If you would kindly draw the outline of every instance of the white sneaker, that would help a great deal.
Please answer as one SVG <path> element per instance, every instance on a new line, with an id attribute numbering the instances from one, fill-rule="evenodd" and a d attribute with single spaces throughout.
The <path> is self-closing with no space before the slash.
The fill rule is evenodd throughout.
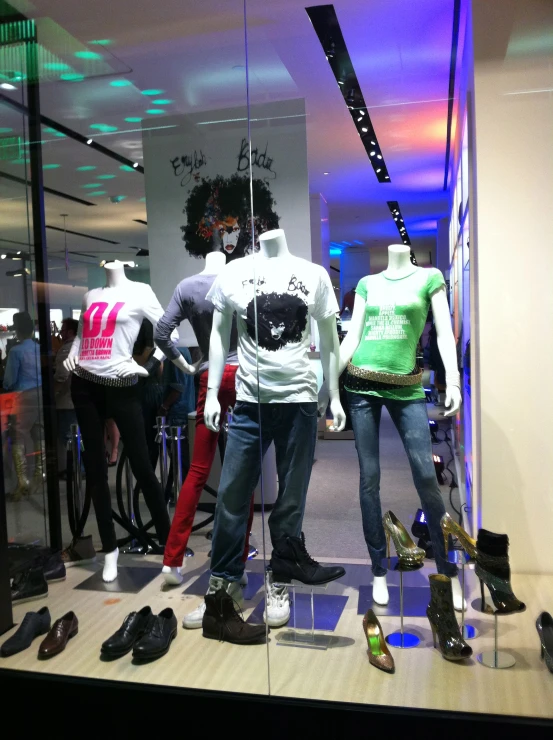
<path id="1" fill-rule="evenodd" d="M 458 577 L 451 578 L 452 592 L 453 601 L 454 609 L 459 612 L 463 610 L 463 607 L 466 611 L 468 605 L 466 599 L 464 599 L 462 589 Z"/>
<path id="2" fill-rule="evenodd" d="M 374 576 L 373 579 L 372 598 L 374 603 L 384 606 L 389 603 L 389 594 L 387 584 L 386 575 L 382 576 Z"/>
<path id="3" fill-rule="evenodd" d="M 272 575 L 269 571 L 266 576 L 267 598 L 267 607 L 263 614 L 263 620 L 271 627 L 280 627 L 284 625 L 289 621 L 290 615 L 290 602 L 288 590 L 285 585 L 272 583 Z"/>
<path id="4" fill-rule="evenodd" d="M 201 603 L 195 610 L 184 616 L 182 624 L 185 629 L 197 629 L 202 627 L 203 616 L 205 612 L 206 608 L 205 601 L 202 601 Z"/>
<path id="5" fill-rule="evenodd" d="M 170 586 L 173 586 L 182 584 L 184 580 L 181 570 L 181 568 L 168 566 L 163 566 L 162 570 L 162 574 L 166 584 Z"/>

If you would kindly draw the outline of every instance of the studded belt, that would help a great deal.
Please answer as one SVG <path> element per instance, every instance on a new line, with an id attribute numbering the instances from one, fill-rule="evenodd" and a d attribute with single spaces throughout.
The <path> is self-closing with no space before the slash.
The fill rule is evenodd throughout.
<path id="1" fill-rule="evenodd" d="M 372 371 L 372 370 L 363 369 L 348 363 L 345 385 L 349 390 L 356 391 L 365 392 L 373 390 L 393 390 L 399 387 L 406 387 L 415 385 L 421 382 L 423 371 L 417 366 L 408 374 L 396 374 Z"/>
<path id="2" fill-rule="evenodd" d="M 121 378 L 115 378 L 100 376 L 92 373 L 86 370 L 79 365 L 78 364 L 73 372 L 81 378 L 90 382 L 105 386 L 114 387 L 129 387 L 134 385 L 137 383 L 138 379 L 137 375 L 133 375 Z"/>

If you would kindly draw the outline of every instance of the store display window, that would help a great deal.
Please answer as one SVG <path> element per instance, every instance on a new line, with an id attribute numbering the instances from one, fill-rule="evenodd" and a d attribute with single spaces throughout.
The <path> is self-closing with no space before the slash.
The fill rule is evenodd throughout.
<path id="1" fill-rule="evenodd" d="M 477 192 L 471 2 L 338 1 L 331 6 L 237 0 L 150 4 L 97 0 L 94 18 L 80 4 L 36 0 L 32 8 L 0 2 L 0 431 L 0 669 L 181 689 L 430 710 L 552 717 L 550 691 L 542 686 L 553 661 L 553 621 L 530 600 L 536 585 L 521 577 L 508 549 L 516 533 L 483 516 L 479 466 L 480 388 L 475 369 L 478 311 L 476 268 L 477 221 L 473 195 Z M 518 632 L 534 629 L 531 659 Z M 528 693 L 528 679 L 543 687 Z"/>

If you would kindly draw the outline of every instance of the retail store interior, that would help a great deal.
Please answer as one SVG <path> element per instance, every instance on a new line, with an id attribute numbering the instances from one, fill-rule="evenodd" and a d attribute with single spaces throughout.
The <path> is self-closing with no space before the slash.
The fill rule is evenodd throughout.
<path id="1" fill-rule="evenodd" d="M 11 584 L 47 555 L 88 537 L 84 565 L 70 558 L 34 601 L 14 600 L 10 625 L 0 623 L 1 642 L 13 635 L 27 613 L 48 606 L 52 621 L 72 611 L 79 618 L 65 649 L 48 660 L 37 658 L 38 640 L 28 649 L 0 658 L 0 668 L 157 685 L 381 705 L 553 718 L 553 682 L 539 645 L 549 627 L 553 672 L 553 623 L 536 634 L 536 618 L 553 607 L 551 564 L 542 567 L 541 546 L 521 543 L 536 512 L 514 499 L 502 507 L 498 488 L 509 494 L 520 482 L 505 430 L 505 445 L 490 442 L 489 413 L 481 409 L 496 371 L 484 349 L 480 367 L 474 336 L 493 342 L 493 321 L 479 325 L 480 296 L 475 275 L 491 281 L 483 260 L 474 268 L 475 249 L 485 249 L 475 224 L 491 191 L 484 166 L 477 168 L 479 87 L 497 66 L 503 102 L 535 103 L 519 90 L 549 90 L 548 106 L 533 113 L 545 126 L 552 124 L 553 11 L 538 0 L 529 0 L 525 13 L 510 0 L 495 44 L 485 51 L 484 10 L 468 0 L 338 0 L 332 5 L 308 7 L 298 0 L 207 0 L 203 2 L 96 0 L 93 13 L 83 2 L 0 0 L 0 115 L 0 351 L 5 392 L 0 394 L 3 485 L 7 547 Z M 254 646 L 204 639 L 201 629 L 183 629 L 182 619 L 202 605 L 209 581 L 215 503 L 224 454 L 222 435 L 187 545 L 177 584 L 162 574 L 163 554 L 151 525 L 143 536 L 149 514 L 115 424 L 106 425 L 107 471 L 119 550 L 114 579 L 106 581 L 105 553 L 80 456 L 88 454 L 71 406 L 48 410 L 45 392 L 34 384 L 36 420 L 19 460 L 14 418 L 25 411 L 7 385 L 7 356 L 19 339 L 16 314 L 29 312 L 40 351 L 51 345 L 50 364 L 42 359 L 42 379 L 61 368 L 54 354 L 67 344 L 67 318 L 82 323 L 88 292 L 102 288 L 121 262 L 128 280 L 150 286 L 164 312 L 178 283 L 205 270 L 205 255 L 194 256 L 186 241 L 197 189 L 218 177 L 221 194 L 236 173 L 244 180 L 245 220 L 226 218 L 222 251 L 231 264 L 252 250 L 232 234 L 283 229 L 291 253 L 325 269 L 338 305 L 336 327 L 341 342 L 348 336 L 358 281 L 388 269 L 390 245 L 407 250 L 410 264 L 443 274 L 459 373 L 460 412 L 448 417 L 451 396 L 434 302 L 417 347 L 437 485 L 444 511 L 476 540 L 480 527 L 509 535 L 512 590 L 526 607 L 500 613 L 489 595 L 483 608 L 474 558 L 457 538 L 446 557 L 460 568 L 453 588 L 464 588 L 465 604 L 454 614 L 473 653 L 462 660 L 445 660 L 433 646 L 434 625 L 427 614 L 436 562 L 407 452 L 389 412 L 384 408 L 379 434 L 381 509 L 394 514 L 427 558 L 404 571 L 399 549 L 387 556 L 389 604 L 373 603 L 374 578 L 361 517 L 358 451 L 343 379 L 339 396 L 347 412 L 343 431 L 337 431 L 331 405 L 321 410 L 302 528 L 309 555 L 324 566 L 341 566 L 346 574 L 324 585 L 288 587 L 290 617 Z M 157 400 L 143 420 L 172 518 L 193 456 L 198 383 L 164 379 Z M 264 624 L 265 574 L 272 550 L 268 520 L 277 499 L 277 469 L 270 447 L 254 495 L 242 613 L 246 624 Z M 159 660 L 108 659 L 100 647 L 130 613 L 149 605 L 155 615 L 172 608 L 179 627 L 173 643 Z M 400 636 L 393 675 L 370 664 L 371 643 L 362 617 L 372 608 L 382 636 Z M 182 420 L 158 430 L 169 393 L 196 397 Z M 312 316 L 310 362 L 322 382 L 324 351 L 323 327 Z M 200 362 L 200 348 L 190 321 L 184 321 L 175 346 L 191 351 L 184 363 Z M 49 438 L 47 415 L 61 423 L 60 410 L 73 414 L 64 439 Z M 542 506 L 541 541 L 553 516 L 547 492 L 540 491 L 535 510 Z M 32 79 L 25 17 L 34 20 L 36 77 Z M 485 446 L 496 450 L 497 486 L 483 456 Z M 39 105 L 40 127 L 29 124 Z"/>

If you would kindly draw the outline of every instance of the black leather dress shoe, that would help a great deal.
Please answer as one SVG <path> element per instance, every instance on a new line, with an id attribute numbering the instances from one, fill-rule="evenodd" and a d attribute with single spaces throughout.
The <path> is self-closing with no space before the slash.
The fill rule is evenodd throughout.
<path id="1" fill-rule="evenodd" d="M 150 607 L 146 606 L 137 612 L 132 612 L 127 616 L 118 630 L 101 645 L 101 656 L 107 658 L 116 658 L 121 657 L 129 652 L 140 638 L 144 635 L 154 618 Z"/>
<path id="2" fill-rule="evenodd" d="M 37 612 L 28 612 L 25 616 L 16 632 L 4 643 L 0 649 L 0 654 L 4 657 L 8 657 L 16 654 L 28 648 L 36 637 L 43 635 L 49 632 L 51 624 L 51 619 L 49 611 L 47 607 L 43 607 Z"/>
<path id="3" fill-rule="evenodd" d="M 177 618 L 171 608 L 166 608 L 158 615 L 153 618 L 148 629 L 141 639 L 136 642 L 133 648 L 133 658 L 138 661 L 147 661 L 156 659 L 165 655 L 168 651 L 172 641 L 177 635 Z"/>
<path id="4" fill-rule="evenodd" d="M 40 599 L 48 595 L 48 586 L 42 566 L 33 566 L 15 576 L 11 588 L 11 598 L 13 604 L 24 603 L 31 600 Z"/>

